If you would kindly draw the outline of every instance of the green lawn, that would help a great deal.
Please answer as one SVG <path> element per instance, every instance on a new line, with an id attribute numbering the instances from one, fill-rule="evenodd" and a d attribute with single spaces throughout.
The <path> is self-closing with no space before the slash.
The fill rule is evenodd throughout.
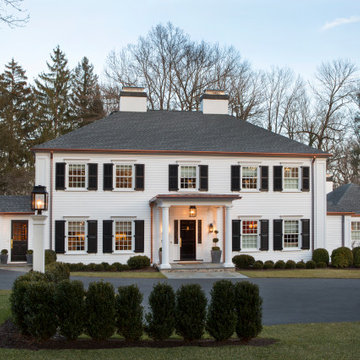
<path id="1" fill-rule="evenodd" d="M 139 272 L 126 271 L 122 272 L 71 272 L 71 276 L 91 277 L 112 278 L 149 278 L 147 279 L 153 278 L 158 279 L 162 278 L 166 278 L 162 273 L 158 272 Z"/>
<path id="2" fill-rule="evenodd" d="M 280 270 L 239 270 L 240 273 L 247 276 L 251 278 L 329 278 L 360 279 L 360 269 L 341 269 L 327 268 L 325 269 L 298 269 L 286 270 L 288 269 Z"/>

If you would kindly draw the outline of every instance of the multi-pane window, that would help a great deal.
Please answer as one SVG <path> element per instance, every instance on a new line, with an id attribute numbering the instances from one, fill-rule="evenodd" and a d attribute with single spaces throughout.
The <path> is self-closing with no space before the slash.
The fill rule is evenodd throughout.
<path id="1" fill-rule="evenodd" d="M 258 171 L 256 166 L 245 166 L 243 167 L 242 168 L 242 189 L 257 189 L 257 185 Z"/>
<path id="2" fill-rule="evenodd" d="M 127 251 L 125 250 L 131 251 L 132 249 L 132 222 L 130 221 L 119 221 L 115 222 L 115 250 L 120 251 Z"/>
<path id="3" fill-rule="evenodd" d="M 297 248 L 299 244 L 299 221 L 295 220 L 285 220 L 284 223 L 284 248 Z"/>
<path id="4" fill-rule="evenodd" d="M 242 221 L 242 248 L 245 249 L 254 249 L 258 247 L 258 221 L 246 220 L 247 221 Z"/>
<path id="5" fill-rule="evenodd" d="M 360 221 L 355 221 L 357 222 L 351 222 L 351 234 L 352 246 L 355 247 L 360 246 Z"/>
<path id="6" fill-rule="evenodd" d="M 85 188 L 86 184 L 86 168 L 85 164 L 69 164 L 68 171 L 68 187 L 71 188 Z"/>
<path id="7" fill-rule="evenodd" d="M 69 221 L 68 224 L 68 251 L 85 251 L 85 222 L 83 221 Z"/>
<path id="8" fill-rule="evenodd" d="M 297 167 L 285 167 L 284 170 L 284 189 L 294 190 L 298 190 L 299 188 L 299 168 Z"/>
<path id="9" fill-rule="evenodd" d="M 116 188 L 120 188 L 129 189 L 133 188 L 133 166 L 131 165 L 116 165 L 115 180 Z"/>
<path id="10" fill-rule="evenodd" d="M 197 175 L 196 166 L 181 166 L 180 169 L 180 188 L 183 189 L 196 189 L 196 183 Z"/>

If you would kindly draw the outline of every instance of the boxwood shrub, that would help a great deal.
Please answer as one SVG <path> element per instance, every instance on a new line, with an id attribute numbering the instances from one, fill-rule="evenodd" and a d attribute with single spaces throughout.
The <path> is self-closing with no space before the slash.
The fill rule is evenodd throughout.
<path id="1" fill-rule="evenodd" d="M 45 249 L 45 266 L 56 262 L 57 260 L 57 256 L 55 251 L 47 249 L 46 251 Z"/>
<path id="2" fill-rule="evenodd" d="M 235 288 L 235 306 L 237 319 L 236 326 L 236 333 L 238 337 L 248 340 L 258 335 L 262 329 L 262 300 L 259 294 L 259 286 L 246 281 L 236 283 Z"/>
<path id="3" fill-rule="evenodd" d="M 296 263 L 296 268 L 299 269 L 305 269 L 306 267 L 306 265 L 303 260 L 300 261 Z"/>
<path id="4" fill-rule="evenodd" d="M 146 322 L 145 331 L 152 339 L 159 340 L 163 340 L 169 338 L 173 333 L 175 326 L 175 295 L 171 286 L 165 283 L 159 283 L 154 286 L 148 300 L 150 308 L 150 312 L 146 314 Z"/>
<path id="5" fill-rule="evenodd" d="M 142 304 L 143 296 L 136 285 L 130 285 L 128 286 L 123 286 L 118 288 L 118 293 L 116 296 L 116 324 L 118 333 L 123 336 L 126 340 L 135 341 L 139 340 L 141 338 L 143 331 L 143 308 Z"/>
<path id="6" fill-rule="evenodd" d="M 331 259 L 331 264 L 333 267 L 340 268 L 344 268 L 349 267 L 353 265 L 353 254 L 351 250 L 349 248 L 345 247 L 340 247 L 336 249 L 335 248 L 332 252 Z"/>
<path id="7" fill-rule="evenodd" d="M 54 262 L 56 263 L 51 263 L 50 265 L 46 266 L 45 276 L 47 277 L 49 281 L 57 283 L 64 280 L 68 280 L 70 276 L 70 272 L 68 264 L 63 263 L 59 262 Z"/>
<path id="8" fill-rule="evenodd" d="M 206 312 L 207 300 L 204 292 L 201 288 L 199 284 L 187 284 L 180 287 L 176 293 L 176 305 L 175 307 L 176 321 L 175 325 L 176 333 L 184 338 L 184 340 L 196 340 L 201 338 L 204 332 L 206 316 Z"/>
<path id="9" fill-rule="evenodd" d="M 283 260 L 279 260 L 275 263 L 274 268 L 277 269 L 285 269 L 286 264 L 285 263 Z"/>
<path id="10" fill-rule="evenodd" d="M 306 269 L 314 269 L 316 268 L 316 264 L 315 261 L 311 260 L 310 260 L 306 262 Z"/>
<path id="11" fill-rule="evenodd" d="M 147 256 L 143 256 L 139 255 L 138 256 L 134 256 L 129 258 L 127 262 L 127 264 L 131 270 L 144 268 L 150 266 L 150 260 Z"/>
<path id="12" fill-rule="evenodd" d="M 264 264 L 263 268 L 266 269 L 273 269 L 274 267 L 274 262 L 270 260 L 268 260 L 264 262 Z"/>
<path id="13" fill-rule="evenodd" d="M 295 269 L 296 267 L 296 263 L 294 261 L 290 260 L 288 260 L 285 265 L 285 268 L 288 269 Z"/>
<path id="14" fill-rule="evenodd" d="M 327 264 L 324 262 L 320 262 L 316 263 L 316 268 L 327 268 Z"/>
<path id="15" fill-rule="evenodd" d="M 356 247 L 352 249 L 353 257 L 353 261 L 354 265 L 356 268 L 360 268 L 360 247 Z"/>
<path id="16" fill-rule="evenodd" d="M 256 262 L 254 263 L 252 268 L 255 269 L 259 270 L 262 269 L 263 269 L 264 265 L 262 261 L 260 260 L 256 260 L 258 261 L 254 261 Z"/>
<path id="17" fill-rule="evenodd" d="M 234 286 L 230 280 L 221 280 L 214 283 L 211 292 L 211 301 L 208 310 L 206 325 L 206 329 L 209 334 L 218 341 L 226 340 L 232 336 L 235 330 L 236 323 L 235 300 Z"/>
<path id="18" fill-rule="evenodd" d="M 102 340 L 111 337 L 115 331 L 115 294 L 113 285 L 107 282 L 100 281 L 100 282 L 90 282 L 86 295 L 85 304 L 86 317 L 85 326 L 85 332 L 91 337 L 96 340 Z"/>
<path id="19" fill-rule="evenodd" d="M 313 251 L 312 260 L 316 262 L 314 263 L 325 262 L 328 266 L 329 262 L 329 254 L 327 250 L 323 248 L 318 248 Z"/>
<path id="20" fill-rule="evenodd" d="M 232 262 L 235 264 L 236 268 L 241 269 L 250 269 L 253 265 L 255 262 L 255 258 L 249 255 L 237 255 L 232 258 Z"/>

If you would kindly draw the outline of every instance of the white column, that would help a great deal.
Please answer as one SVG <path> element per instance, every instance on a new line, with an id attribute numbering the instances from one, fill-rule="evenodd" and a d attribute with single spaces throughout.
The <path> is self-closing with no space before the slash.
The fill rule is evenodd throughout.
<path id="1" fill-rule="evenodd" d="M 169 206 L 162 206 L 162 262 L 160 266 L 160 269 L 170 269 L 171 267 L 169 263 Z"/>
<path id="2" fill-rule="evenodd" d="M 225 260 L 224 267 L 228 268 L 232 268 L 235 266 L 232 262 L 232 224 L 230 210 L 231 210 L 231 206 L 226 206 L 225 209 Z"/>
<path id="3" fill-rule="evenodd" d="M 44 235 L 45 223 L 48 216 L 40 215 L 32 215 L 33 229 L 33 270 L 38 271 L 44 273 L 45 271 L 45 248 L 44 246 L 45 242 Z"/>

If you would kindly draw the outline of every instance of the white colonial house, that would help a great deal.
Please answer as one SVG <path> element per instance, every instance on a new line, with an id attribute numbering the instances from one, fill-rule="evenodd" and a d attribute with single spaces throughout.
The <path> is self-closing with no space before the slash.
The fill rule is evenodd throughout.
<path id="1" fill-rule="evenodd" d="M 228 97 L 224 92 L 207 90 L 201 98 L 202 106 L 200 112 L 166 111 L 147 111 L 147 97 L 142 88 L 124 88 L 121 93 L 120 110 L 103 119 L 34 148 L 36 173 L 35 184 L 46 186 L 49 193 L 49 206 L 45 231 L 45 247 L 56 251 L 59 261 L 74 263 L 126 262 L 133 255 L 147 255 L 153 263 L 159 263 L 159 249 L 163 248 L 160 268 L 169 269 L 173 263 L 184 261 L 210 262 L 214 236 L 218 238 L 224 267 L 232 267 L 232 256 L 239 254 L 250 254 L 259 260 L 310 260 L 314 248 L 331 248 L 341 245 L 341 238 L 329 237 L 326 228 L 326 166 L 327 154 L 228 115 Z M 16 220 L 28 220 L 29 204 L 23 214 L 2 211 L 2 204 L 12 203 L 7 196 L 0 199 L 0 223 L 1 229 L 0 248 L 7 248 L 12 254 L 16 240 L 9 229 Z M 31 225 L 25 239 L 30 240 L 27 247 L 31 247 Z"/>

